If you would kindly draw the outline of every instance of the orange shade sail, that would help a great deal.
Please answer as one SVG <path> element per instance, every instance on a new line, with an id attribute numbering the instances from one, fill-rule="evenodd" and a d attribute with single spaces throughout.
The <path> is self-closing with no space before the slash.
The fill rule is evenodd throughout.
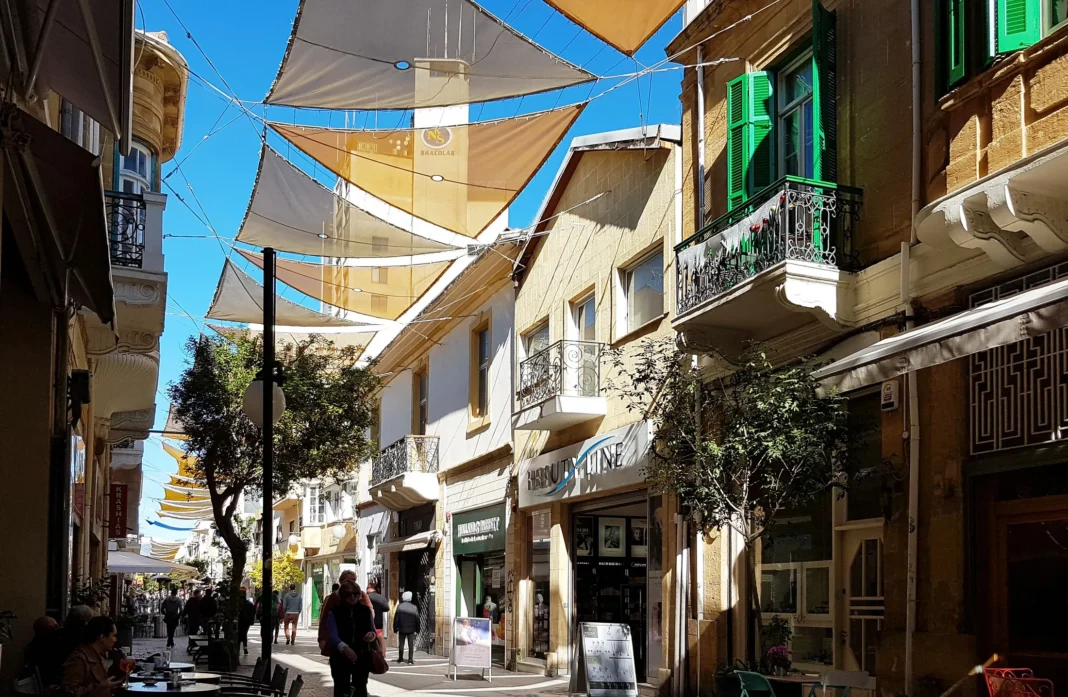
<path id="1" fill-rule="evenodd" d="M 574 22 L 626 55 L 632 55 L 681 8 L 685 0 L 544 0 Z"/>

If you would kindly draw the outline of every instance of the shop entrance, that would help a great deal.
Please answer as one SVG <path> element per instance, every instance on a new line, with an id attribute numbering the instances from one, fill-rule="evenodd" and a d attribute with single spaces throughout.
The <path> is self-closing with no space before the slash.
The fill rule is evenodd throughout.
<path id="1" fill-rule="evenodd" d="M 459 556 L 455 557 L 458 576 L 455 617 L 478 617 L 490 619 L 492 632 L 492 660 L 503 667 L 505 662 L 505 642 L 504 623 L 505 615 L 501 606 L 505 591 L 506 576 L 505 557 L 503 553 Z"/>
<path id="2" fill-rule="evenodd" d="M 576 510 L 572 518 L 572 547 L 574 563 L 574 625 L 572 629 L 572 653 L 577 652 L 578 622 L 603 622 L 629 625 L 633 642 L 636 672 L 639 681 L 645 681 L 647 672 L 648 606 L 648 588 L 649 518 L 647 501 L 643 492 L 640 498 L 622 499 Z"/>
<path id="3" fill-rule="evenodd" d="M 415 649 L 433 653 L 435 633 L 435 599 L 433 581 L 436 547 L 430 546 L 419 550 L 403 552 L 399 555 L 399 581 L 401 596 L 409 590 L 413 595 L 412 600 L 418 609 L 420 620 L 420 633 L 416 636 Z"/>

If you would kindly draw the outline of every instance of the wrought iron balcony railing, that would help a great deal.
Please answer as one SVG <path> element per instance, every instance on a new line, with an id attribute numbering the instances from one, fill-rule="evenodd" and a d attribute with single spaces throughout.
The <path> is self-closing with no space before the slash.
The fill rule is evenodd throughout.
<path id="1" fill-rule="evenodd" d="M 595 397 L 600 396 L 600 362 L 603 345 L 595 342 L 564 340 L 555 343 L 521 362 L 517 399 L 520 409 L 535 405 L 549 398 L 559 396 L 582 396 Z"/>
<path id="2" fill-rule="evenodd" d="M 112 265 L 143 269 L 145 246 L 146 205 L 142 195 L 111 191 L 104 193 L 108 220 L 111 257 Z"/>
<path id="3" fill-rule="evenodd" d="M 437 473 L 439 468 L 439 438 L 435 436 L 423 436 L 409 435 L 400 439 L 383 449 L 372 464 L 371 487 L 399 475 L 407 473 Z"/>
<path id="4" fill-rule="evenodd" d="M 847 270 L 856 269 L 857 259 L 853 243 L 855 227 L 860 218 L 863 192 L 856 188 L 792 177 L 786 177 L 754 196 L 742 206 L 722 216 L 676 247 L 677 273 L 676 315 L 681 315 L 779 263 L 790 260 L 811 262 Z"/>

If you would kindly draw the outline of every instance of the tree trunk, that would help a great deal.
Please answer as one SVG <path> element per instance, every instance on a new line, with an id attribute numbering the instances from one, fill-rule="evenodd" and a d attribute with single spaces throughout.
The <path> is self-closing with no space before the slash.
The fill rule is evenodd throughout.
<path id="1" fill-rule="evenodd" d="M 750 625 L 752 640 L 747 643 L 747 657 L 752 669 L 758 669 L 763 660 L 762 618 L 759 594 L 759 577 L 757 573 L 755 554 L 755 541 L 746 540 L 745 547 L 745 553 L 749 580 L 750 618 Z"/>
<path id="2" fill-rule="evenodd" d="M 232 560 L 232 571 L 230 581 L 230 591 L 226 611 L 226 623 L 224 628 L 226 638 L 237 640 L 236 626 L 240 612 L 239 607 L 240 599 L 240 585 L 246 563 L 247 550 L 242 542 L 240 550 L 230 549 Z"/>

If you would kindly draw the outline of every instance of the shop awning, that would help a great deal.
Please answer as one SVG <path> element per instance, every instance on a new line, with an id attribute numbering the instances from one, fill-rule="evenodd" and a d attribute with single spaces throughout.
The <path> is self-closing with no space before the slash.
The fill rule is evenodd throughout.
<path id="1" fill-rule="evenodd" d="M 422 550 L 429 546 L 435 545 L 441 540 L 441 533 L 436 530 L 432 530 L 420 533 L 398 540 L 378 545 L 375 551 L 378 553 L 386 553 L 414 551 Z"/>
<path id="2" fill-rule="evenodd" d="M 8 147 L 6 159 L 8 180 L 4 184 L 4 212 L 14 225 L 19 248 L 29 269 L 45 269 L 53 284 L 58 298 L 62 299 L 62 282 L 70 268 L 70 298 L 94 312 L 104 324 L 114 321 L 115 311 L 109 244 L 99 158 L 21 110 L 13 117 L 11 130 L 28 138 L 29 146 L 23 151 Z"/>
<path id="3" fill-rule="evenodd" d="M 827 388 L 835 388 L 844 392 L 875 384 L 905 373 L 931 367 L 989 349 L 1042 335 L 1068 325 L 1068 279 L 1040 287 L 934 322 L 886 339 L 816 371 L 813 375 Z"/>
<path id="4" fill-rule="evenodd" d="M 108 572 L 113 574 L 124 573 L 148 574 L 189 573 L 197 573 L 193 567 L 143 556 L 132 552 L 124 551 L 108 551 Z"/>

